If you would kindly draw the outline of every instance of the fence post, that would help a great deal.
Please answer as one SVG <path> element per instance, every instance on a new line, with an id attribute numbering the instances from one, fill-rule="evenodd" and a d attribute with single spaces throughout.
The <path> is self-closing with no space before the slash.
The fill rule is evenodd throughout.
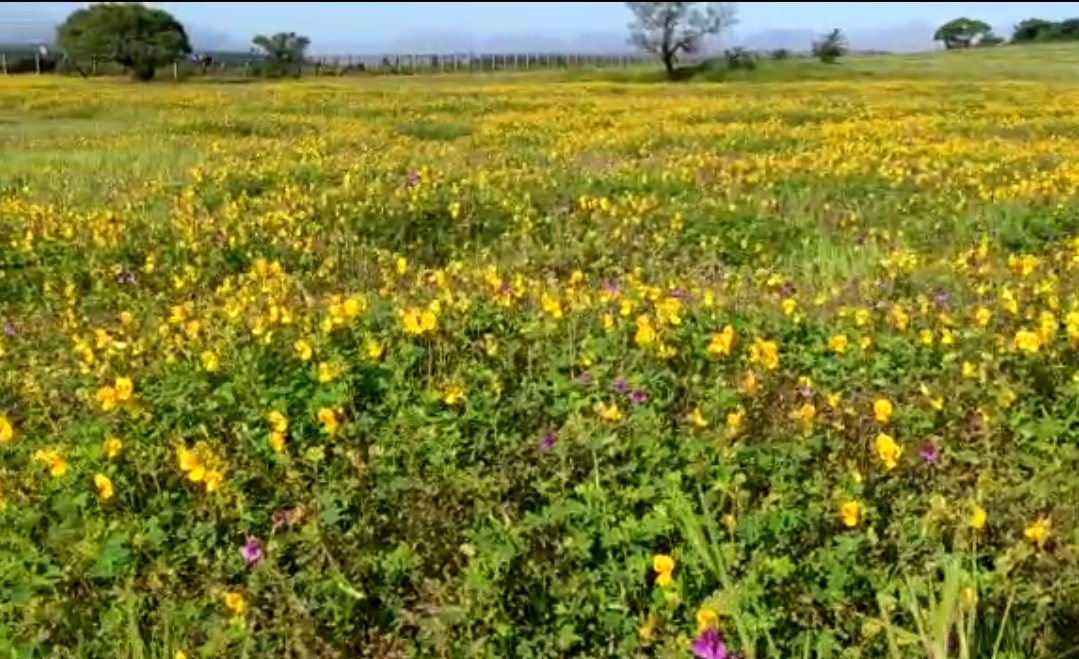
<path id="1" fill-rule="evenodd" d="M 179 78 L 178 61 L 174 61 L 172 67 L 173 78 L 176 82 Z"/>
<path id="2" fill-rule="evenodd" d="M 8 73 L 7 57 L 6 54 L 0 53 L 0 71 L 2 71 L 3 75 L 7 75 Z"/>
<path id="3" fill-rule="evenodd" d="M 35 68 L 35 72 L 37 75 L 41 75 L 41 59 L 39 53 L 34 53 Z"/>

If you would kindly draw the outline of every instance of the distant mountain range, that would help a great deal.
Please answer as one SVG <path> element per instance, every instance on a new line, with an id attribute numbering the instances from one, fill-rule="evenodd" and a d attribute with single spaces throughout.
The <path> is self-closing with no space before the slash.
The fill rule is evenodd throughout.
<path id="1" fill-rule="evenodd" d="M 334 55 L 454 53 L 546 53 L 613 54 L 631 51 L 624 30 L 586 33 L 564 38 L 532 35 L 500 35 L 477 37 L 458 32 L 423 33 L 377 42 L 316 42 L 312 44 L 311 54 Z M 853 29 L 846 32 L 851 49 L 899 52 L 915 52 L 933 50 L 936 46 L 931 38 L 935 28 L 924 22 L 914 22 L 900 25 L 871 29 Z M 55 31 L 54 17 L 42 13 L 34 14 L 26 12 L 12 16 L 4 7 L 23 3 L 0 3 L 0 44 L 23 45 L 47 44 L 53 42 Z M 769 29 L 761 31 L 731 35 L 723 40 L 723 45 L 736 45 L 763 51 L 782 49 L 805 52 L 819 35 L 809 29 Z M 250 47 L 250 40 L 213 27 L 193 24 L 187 26 L 193 47 L 201 51 L 247 51 Z"/>

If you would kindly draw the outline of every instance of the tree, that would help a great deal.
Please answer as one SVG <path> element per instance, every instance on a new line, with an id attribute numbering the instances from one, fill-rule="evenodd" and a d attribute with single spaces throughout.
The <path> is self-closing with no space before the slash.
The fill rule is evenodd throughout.
<path id="1" fill-rule="evenodd" d="M 305 59 L 306 51 L 310 44 L 310 39 L 292 32 L 280 32 L 271 36 L 257 35 L 253 40 L 253 45 L 265 53 L 267 71 L 274 75 L 282 75 L 294 70 L 297 76 Z"/>
<path id="2" fill-rule="evenodd" d="M 847 54 L 848 50 L 848 43 L 846 38 L 840 29 L 836 28 L 813 43 L 812 48 L 813 55 L 821 61 L 825 63 L 833 63 L 837 62 L 839 58 Z"/>
<path id="3" fill-rule="evenodd" d="M 1036 18 L 1030 18 L 1022 21 L 1013 28 L 1012 43 L 1020 43 L 1036 41 L 1045 39 L 1053 32 L 1056 25 L 1054 22 Z"/>
<path id="4" fill-rule="evenodd" d="M 146 81 L 153 78 L 157 67 L 176 61 L 180 57 L 191 53 L 191 47 L 184 27 L 170 13 L 137 3 L 100 3 L 76 10 L 57 28 L 56 41 L 71 62 L 101 59 L 111 60 L 121 65 L 138 79 Z"/>
<path id="5" fill-rule="evenodd" d="M 634 20 L 629 26 L 631 34 L 630 43 L 643 50 L 657 55 L 664 65 L 668 79 L 676 78 L 675 66 L 680 55 L 698 53 L 708 36 L 720 34 L 736 25 L 736 4 L 728 2 L 627 2 L 626 6 L 634 14 Z"/>
<path id="6" fill-rule="evenodd" d="M 1012 43 L 1022 43 L 1056 41 L 1072 41 L 1079 40 L 1079 18 L 1066 19 L 1059 22 L 1035 18 L 1029 18 L 1016 25 L 1013 30 Z"/>
<path id="7" fill-rule="evenodd" d="M 934 41 L 942 41 L 948 50 L 968 48 L 992 33 L 992 27 L 980 20 L 961 17 L 952 20 L 939 27 L 933 37 Z"/>

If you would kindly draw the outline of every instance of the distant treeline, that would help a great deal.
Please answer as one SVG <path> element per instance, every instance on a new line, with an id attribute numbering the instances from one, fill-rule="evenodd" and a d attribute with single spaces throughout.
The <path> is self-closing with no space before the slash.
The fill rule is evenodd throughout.
<path id="1" fill-rule="evenodd" d="M 1024 43 L 1043 42 L 1079 41 L 1079 18 L 1071 18 L 1058 21 L 1053 21 L 1037 18 L 1031 18 L 1022 21 L 1014 27 L 1011 42 L 1018 44 Z"/>

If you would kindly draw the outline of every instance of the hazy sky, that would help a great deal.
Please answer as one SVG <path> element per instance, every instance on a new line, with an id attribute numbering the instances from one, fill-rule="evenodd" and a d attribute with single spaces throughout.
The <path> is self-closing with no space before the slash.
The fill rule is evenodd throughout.
<path id="1" fill-rule="evenodd" d="M 243 2 L 158 2 L 181 20 L 240 35 L 293 29 L 317 41 L 360 42 L 430 33 L 454 33 L 480 37 L 502 35 L 556 36 L 623 29 L 627 21 L 627 11 L 622 2 L 270 2 L 254 4 Z M 739 2 L 740 33 L 747 33 L 771 28 L 852 29 L 884 27 L 918 21 L 934 24 L 962 15 L 983 19 L 996 26 L 1008 26 L 1021 19 L 1032 16 L 1056 19 L 1079 14 L 1079 4 L 1070 2 Z M 63 2 L 0 2 L 0 13 L 48 14 L 62 16 L 72 7 L 83 3 Z"/>

